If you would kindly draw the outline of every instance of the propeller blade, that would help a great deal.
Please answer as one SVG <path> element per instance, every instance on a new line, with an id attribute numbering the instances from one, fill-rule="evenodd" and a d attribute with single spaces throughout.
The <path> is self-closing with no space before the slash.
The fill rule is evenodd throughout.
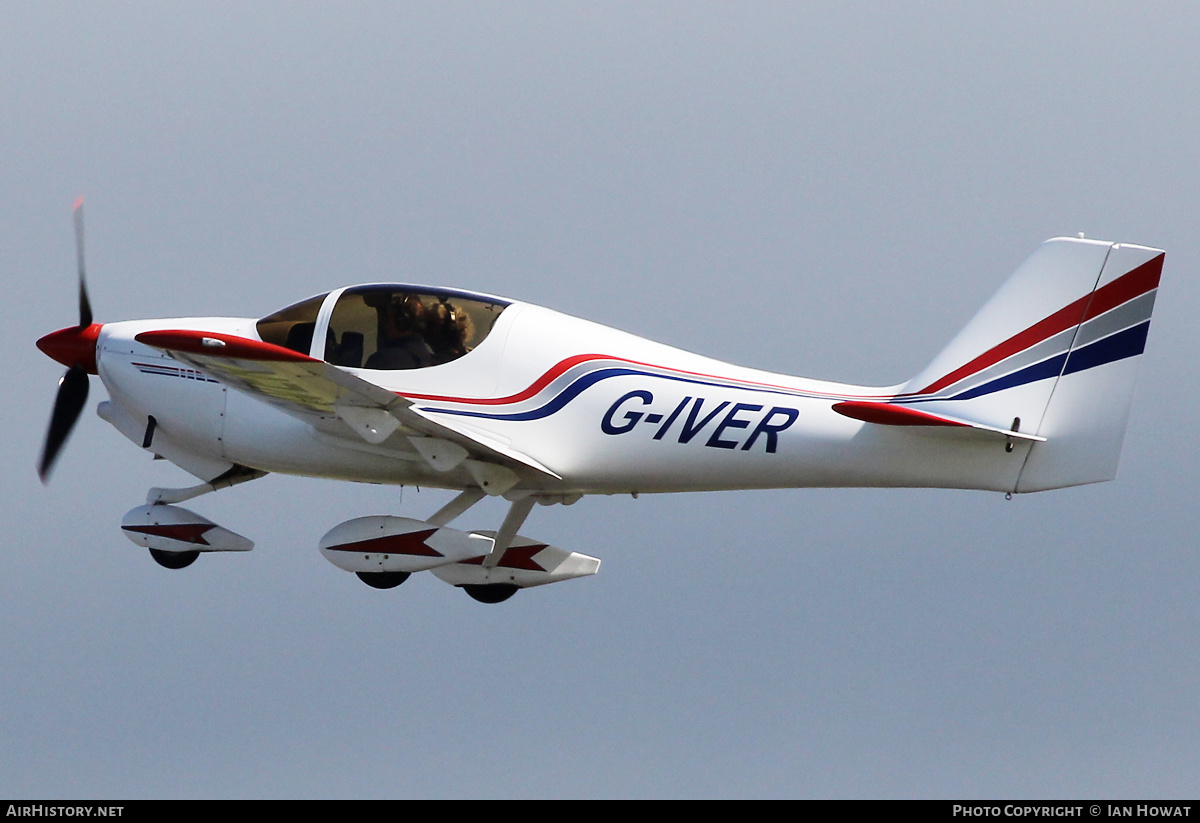
<path id="1" fill-rule="evenodd" d="M 43 483 L 47 482 L 51 470 L 63 446 L 70 434 L 86 402 L 89 389 L 87 372 L 78 367 L 72 367 L 62 376 L 38 470 L 39 476 Z"/>
<path id="2" fill-rule="evenodd" d="M 73 207 L 78 276 L 79 283 L 80 327 L 86 327 L 91 325 L 94 320 L 86 286 L 84 240 L 83 203 L 83 197 L 79 196 L 75 202 Z"/>

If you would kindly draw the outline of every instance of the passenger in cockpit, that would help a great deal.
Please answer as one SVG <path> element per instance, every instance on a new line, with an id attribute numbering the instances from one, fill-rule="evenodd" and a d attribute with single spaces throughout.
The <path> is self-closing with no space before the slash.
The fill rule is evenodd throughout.
<path id="1" fill-rule="evenodd" d="M 425 341 L 432 348 L 435 363 L 439 364 L 449 362 L 466 354 L 464 329 L 463 325 L 466 315 L 457 311 L 453 305 L 444 297 L 427 312 Z"/>
<path id="2" fill-rule="evenodd" d="M 422 335 L 424 307 L 416 295 L 393 295 L 392 299 L 378 309 L 380 319 L 377 351 L 368 358 L 364 368 L 384 370 L 396 370 L 422 368 L 434 364 L 434 354 Z"/>

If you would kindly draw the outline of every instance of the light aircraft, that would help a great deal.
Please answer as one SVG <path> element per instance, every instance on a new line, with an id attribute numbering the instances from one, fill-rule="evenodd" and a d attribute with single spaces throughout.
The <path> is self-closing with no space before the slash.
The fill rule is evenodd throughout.
<path id="1" fill-rule="evenodd" d="M 1053 238 L 1039 247 L 951 342 L 914 378 L 890 387 L 865 387 L 786 376 L 720 362 L 538 306 L 470 291 L 400 284 L 368 284 L 335 289 L 259 318 L 190 318 L 94 323 L 85 285 L 81 199 L 74 210 L 80 301 L 79 323 L 38 340 L 41 350 L 69 368 L 62 379 L 38 470 L 44 482 L 87 399 L 89 375 L 98 375 L 109 394 L 97 413 L 144 450 L 166 459 L 203 481 L 187 488 L 154 488 L 122 521 L 125 534 L 167 568 L 184 568 L 205 552 L 250 550 L 252 542 L 176 504 L 275 472 L 374 483 L 436 487 L 459 491 L 451 501 L 423 520 L 387 515 L 351 519 L 332 528 L 318 544 L 325 558 L 377 588 L 398 586 L 413 572 L 427 570 L 483 602 L 502 602 L 519 589 L 594 574 L 601 561 L 518 534 L 534 504 L 572 504 L 585 495 L 799 487 L 940 487 L 1025 493 L 1108 480 L 1115 477 L 1138 364 L 1144 347 L 1165 253 L 1155 248 L 1077 238 Z M 497 531 L 459 530 L 449 524 L 486 496 L 503 496 L 511 505 Z"/>

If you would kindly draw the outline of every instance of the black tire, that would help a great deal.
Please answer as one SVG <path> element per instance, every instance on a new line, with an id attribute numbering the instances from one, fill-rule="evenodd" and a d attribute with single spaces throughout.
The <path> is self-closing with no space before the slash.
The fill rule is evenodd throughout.
<path id="1" fill-rule="evenodd" d="M 511 584 L 470 584 L 461 586 L 470 597 L 481 603 L 494 604 L 503 602 L 511 597 L 519 590 L 518 586 Z"/>
<path id="2" fill-rule="evenodd" d="M 182 569 L 192 564 L 200 555 L 200 551 L 171 552 L 153 549 L 149 549 L 149 552 L 152 557 L 159 565 L 169 569 Z"/>
<path id="3" fill-rule="evenodd" d="M 373 588 L 380 589 L 389 589 L 397 587 L 407 580 L 410 575 L 408 572 L 357 572 L 356 575 L 365 583 Z"/>

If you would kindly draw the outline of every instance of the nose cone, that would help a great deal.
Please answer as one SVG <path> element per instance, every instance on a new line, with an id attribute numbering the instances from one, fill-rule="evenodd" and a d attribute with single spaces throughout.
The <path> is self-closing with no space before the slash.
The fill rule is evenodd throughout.
<path id="1" fill-rule="evenodd" d="M 78 367 L 91 374 L 97 374 L 96 345 L 102 324 L 93 323 L 86 326 L 76 326 L 65 328 L 47 335 L 37 341 L 38 348 L 51 358 L 68 367 Z"/>

